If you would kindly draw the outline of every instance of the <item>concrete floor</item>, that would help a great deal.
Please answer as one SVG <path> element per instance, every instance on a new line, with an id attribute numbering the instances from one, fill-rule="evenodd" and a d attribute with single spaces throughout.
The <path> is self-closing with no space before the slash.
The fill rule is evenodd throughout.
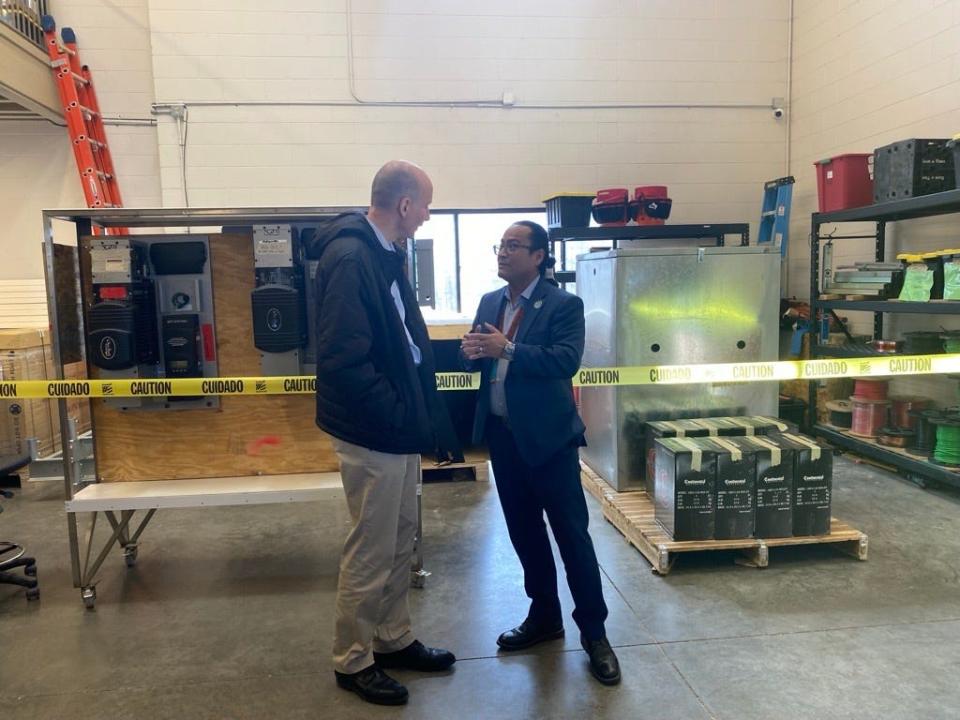
<path id="1" fill-rule="evenodd" d="M 128 571 L 118 553 L 102 569 L 96 611 L 85 611 L 69 579 L 65 521 L 59 487 L 48 484 L 29 485 L 0 515 L 0 536 L 22 541 L 38 559 L 42 599 L 28 605 L 20 591 L 0 585 L 0 716 L 5 720 L 58 718 L 458 718 L 624 718 L 757 720 L 847 718 L 960 718 L 960 494 L 921 490 L 887 473 L 839 459 L 834 513 L 870 534 L 870 561 L 861 563 L 826 546 L 773 550 L 765 571 L 735 566 L 729 553 L 684 557 L 668 578 L 653 576 L 646 561 L 603 519 L 594 500 L 587 497 L 610 610 L 608 634 L 620 657 L 625 681 L 617 688 L 600 687 L 588 674 L 564 590 L 568 638 L 521 654 L 497 654 L 496 634 L 523 619 L 526 607 L 518 564 L 512 552 L 492 485 L 481 483 L 427 485 L 425 492 L 428 588 L 411 592 L 416 628 L 423 641 L 452 649 L 459 659 L 452 674 L 433 677 L 397 672 L 412 694 L 410 704 L 402 709 L 372 707 L 334 686 L 329 657 L 338 552 L 348 519 L 341 502 L 160 512 L 143 538 L 138 567 Z"/>

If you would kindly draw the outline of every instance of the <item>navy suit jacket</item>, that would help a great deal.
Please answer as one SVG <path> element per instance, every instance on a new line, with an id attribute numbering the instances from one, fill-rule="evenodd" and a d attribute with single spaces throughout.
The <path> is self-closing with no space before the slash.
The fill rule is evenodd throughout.
<path id="1" fill-rule="evenodd" d="M 505 382 L 505 392 L 508 416 L 519 451 L 525 462 L 532 466 L 542 465 L 560 450 L 571 444 L 583 445 L 585 427 L 576 410 L 571 379 L 579 368 L 584 349 L 585 328 L 583 303 L 581 299 L 541 279 L 526 304 L 523 317 L 514 339 L 516 348 Z M 490 406 L 489 378 L 494 361 L 486 359 L 464 362 L 467 371 L 479 371 L 482 377 L 474 426 L 473 439 L 475 443 L 483 443 Z M 505 298 L 503 288 L 484 295 L 480 303 L 472 328 L 488 323 L 496 326 Z"/>

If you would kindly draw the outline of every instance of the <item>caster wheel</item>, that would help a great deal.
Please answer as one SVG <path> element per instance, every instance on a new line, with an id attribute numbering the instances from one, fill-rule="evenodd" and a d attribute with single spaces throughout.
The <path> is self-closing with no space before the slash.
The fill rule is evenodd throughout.
<path id="1" fill-rule="evenodd" d="M 33 565 L 29 565 L 24 568 L 24 575 L 32 577 L 36 577 L 37 573 L 37 568 L 35 564 Z"/>
<path id="2" fill-rule="evenodd" d="M 96 591 L 94 587 L 82 588 L 81 595 L 85 607 L 89 610 L 95 609 Z"/>
<path id="3" fill-rule="evenodd" d="M 29 601 L 39 600 L 40 593 L 39 588 L 29 588 L 25 590 L 26 599 Z"/>
<path id="4" fill-rule="evenodd" d="M 127 567 L 133 567 L 136 565 L 138 552 L 136 546 L 131 548 L 126 548 L 124 552 L 124 559 Z"/>

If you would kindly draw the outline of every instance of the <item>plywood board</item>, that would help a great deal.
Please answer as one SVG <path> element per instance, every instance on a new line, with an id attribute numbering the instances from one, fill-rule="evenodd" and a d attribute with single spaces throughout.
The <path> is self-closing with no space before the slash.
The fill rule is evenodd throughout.
<path id="1" fill-rule="evenodd" d="M 471 327 L 469 322 L 465 324 L 432 324 L 428 323 L 427 328 L 429 338 L 434 341 L 441 340 L 453 340 L 457 341 L 461 340 L 464 334 L 470 332 Z"/>
<path id="2" fill-rule="evenodd" d="M 220 408 L 158 411 L 122 411 L 95 400 L 93 414 L 98 477 L 103 481 L 130 481 L 220 477 L 338 471 L 338 463 L 330 441 L 316 426 L 313 395 L 281 395 L 277 396 L 221 397 Z M 253 376 L 261 374 L 259 355 L 253 344 L 250 294 L 254 286 L 254 262 L 250 235 L 212 235 L 210 241 L 218 357 L 221 376 Z"/>

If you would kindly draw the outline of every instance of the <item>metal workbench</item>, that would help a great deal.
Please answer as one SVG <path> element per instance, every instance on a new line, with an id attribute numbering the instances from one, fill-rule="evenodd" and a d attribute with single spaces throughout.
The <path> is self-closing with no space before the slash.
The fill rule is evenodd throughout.
<path id="1" fill-rule="evenodd" d="M 140 482 L 98 483 L 94 475 L 85 475 L 83 468 L 94 467 L 95 457 L 81 459 L 64 398 L 58 401 L 63 439 L 63 480 L 73 582 L 88 609 L 95 606 L 97 574 L 114 546 L 122 551 L 128 566 L 135 565 L 140 537 L 158 509 L 303 502 L 343 495 L 338 472 L 206 479 L 168 480 Z M 81 358 L 64 356 L 79 353 L 78 338 L 83 338 L 83 315 L 79 298 L 76 304 L 60 302 L 78 289 L 58 286 L 58 275 L 63 276 L 63 263 L 74 263 L 64 275 L 75 282 L 79 275 L 79 259 L 75 248 L 54 242 L 54 221 L 72 223 L 77 247 L 81 238 L 93 234 L 95 228 L 213 228 L 301 222 L 315 222 L 355 208 L 326 207 L 322 208 L 269 208 L 213 209 L 209 208 L 44 210 L 43 215 L 45 273 L 55 378 L 64 380 L 64 364 Z M 419 517 L 412 585 L 421 587 L 427 574 L 422 567 L 421 475 L 417 490 Z M 97 520 L 102 513 L 112 531 L 104 544 L 96 541 Z M 88 527 L 81 538 L 80 517 L 89 514 Z"/>

